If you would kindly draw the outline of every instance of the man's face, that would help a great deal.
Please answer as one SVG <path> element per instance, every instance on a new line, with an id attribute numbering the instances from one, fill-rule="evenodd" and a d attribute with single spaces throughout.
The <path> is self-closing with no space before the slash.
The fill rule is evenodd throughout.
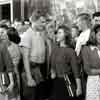
<path id="1" fill-rule="evenodd" d="M 100 46 L 100 29 L 99 27 L 97 34 L 96 33 L 96 38 L 97 44 L 99 44 Z"/>
<path id="2" fill-rule="evenodd" d="M 95 25 L 96 24 L 100 24 L 100 16 L 95 16 L 93 20 L 93 24 Z"/>
<path id="3" fill-rule="evenodd" d="M 35 27 L 40 30 L 41 30 L 45 29 L 43 28 L 46 27 L 46 19 L 45 18 L 41 16 L 36 22 Z"/>
<path id="4" fill-rule="evenodd" d="M 81 30 L 82 31 L 85 24 L 85 23 L 80 17 L 78 18 L 77 19 L 77 25 L 80 31 Z"/>

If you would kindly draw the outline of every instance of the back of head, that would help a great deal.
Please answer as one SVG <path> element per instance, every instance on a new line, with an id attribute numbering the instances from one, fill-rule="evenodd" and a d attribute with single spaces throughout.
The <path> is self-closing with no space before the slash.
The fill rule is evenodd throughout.
<path id="1" fill-rule="evenodd" d="M 7 33 L 9 40 L 17 44 L 21 41 L 19 40 L 21 40 L 19 35 L 17 31 L 14 27 L 9 27 L 8 31 L 7 32 Z"/>

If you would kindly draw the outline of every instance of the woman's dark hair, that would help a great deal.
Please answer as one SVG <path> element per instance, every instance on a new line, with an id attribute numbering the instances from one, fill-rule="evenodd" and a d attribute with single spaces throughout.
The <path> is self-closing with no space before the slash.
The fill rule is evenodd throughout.
<path id="1" fill-rule="evenodd" d="M 57 33 L 59 29 L 63 29 L 65 34 L 65 43 L 69 46 L 71 46 L 71 30 L 68 26 L 64 25 L 62 25 L 58 27 L 57 31 Z"/>
<path id="2" fill-rule="evenodd" d="M 17 31 L 14 27 L 10 27 L 7 32 L 7 33 L 9 40 L 17 44 L 20 43 L 20 39 L 21 40 L 19 35 Z"/>
<path id="3" fill-rule="evenodd" d="M 98 25 L 95 25 L 91 31 L 90 35 L 89 40 L 87 43 L 87 45 L 97 45 L 96 36 L 96 35 L 98 31 L 99 28 L 100 30 L 100 24 L 96 24 Z"/>

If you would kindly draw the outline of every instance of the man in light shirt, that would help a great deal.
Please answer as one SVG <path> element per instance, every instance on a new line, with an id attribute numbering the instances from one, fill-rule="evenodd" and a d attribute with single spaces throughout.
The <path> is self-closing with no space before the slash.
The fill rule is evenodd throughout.
<path id="1" fill-rule="evenodd" d="M 26 75 L 26 80 L 28 81 L 25 81 L 25 82 L 29 88 L 26 89 L 28 90 L 23 89 L 27 92 L 25 96 L 25 100 L 35 100 L 36 88 L 35 88 L 37 84 L 39 84 L 43 79 L 43 77 L 41 73 L 41 69 L 43 70 L 44 65 L 45 61 L 46 53 L 45 36 L 45 24 L 46 20 L 45 20 L 44 16 L 39 15 L 39 13 L 38 12 L 34 12 L 31 17 L 30 19 L 31 23 L 31 27 L 24 33 L 21 36 L 21 43 L 19 44 L 21 47 L 22 54 L 24 66 L 25 71 Z"/>
<path id="2" fill-rule="evenodd" d="M 91 29 L 92 23 L 91 25 L 91 20 L 90 16 L 86 13 L 81 13 L 83 14 L 78 15 L 77 20 L 77 26 L 80 28 L 78 29 L 82 31 L 77 39 L 75 51 L 76 51 L 77 56 L 79 56 L 81 49 L 83 45 L 87 45 L 86 44 L 89 39 L 90 33 L 91 33 Z"/>

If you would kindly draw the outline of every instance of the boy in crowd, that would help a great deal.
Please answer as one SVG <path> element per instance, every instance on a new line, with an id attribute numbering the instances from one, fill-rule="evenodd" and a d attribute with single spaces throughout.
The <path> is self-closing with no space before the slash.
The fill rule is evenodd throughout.
<path id="1" fill-rule="evenodd" d="M 75 51 L 76 51 L 77 56 L 79 56 L 81 49 L 84 44 L 85 46 L 89 38 L 91 30 L 91 26 L 92 26 L 90 15 L 86 13 L 81 13 L 83 14 L 78 15 L 77 20 L 77 26 L 80 28 L 78 29 L 82 31 L 77 39 Z"/>
<path id="2" fill-rule="evenodd" d="M 46 21 L 44 16 L 39 15 L 39 14 L 38 10 L 37 12 L 34 12 L 30 18 L 31 23 L 31 27 L 29 27 L 29 28 L 26 32 L 21 35 L 21 41 L 20 45 L 22 50 L 22 54 L 24 66 L 27 81 L 25 81 L 27 85 L 26 84 L 27 89 L 23 88 L 25 89 L 23 90 L 25 94 L 25 98 L 23 99 L 28 100 L 35 100 L 36 94 L 36 88 L 38 84 L 42 81 L 43 81 L 43 76 L 44 66 L 46 54 L 45 36 L 45 27 Z M 39 96 L 39 91 L 38 93 L 38 98 Z"/>

